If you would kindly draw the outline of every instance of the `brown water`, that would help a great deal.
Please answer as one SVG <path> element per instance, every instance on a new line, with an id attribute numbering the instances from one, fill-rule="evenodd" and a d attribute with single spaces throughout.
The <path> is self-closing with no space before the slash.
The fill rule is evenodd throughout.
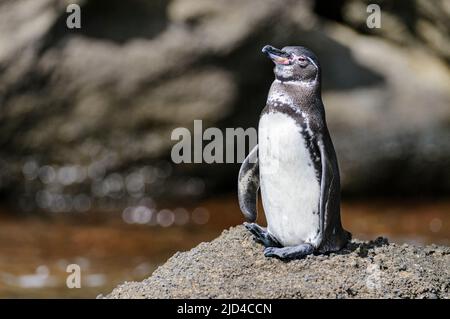
<path id="1" fill-rule="evenodd" d="M 47 218 L 39 217 L 20 217 L 3 212 L 0 217 L 0 297 L 22 298 L 27 297 L 49 298 L 64 297 L 81 297 L 92 298 L 100 294 L 106 294 L 119 283 L 132 280 L 141 280 L 149 276 L 158 265 L 162 263 L 175 252 L 187 250 L 201 242 L 213 239 L 220 234 L 222 230 L 243 221 L 234 196 L 230 196 L 206 201 L 200 204 L 209 214 L 210 218 L 206 224 L 200 225 L 192 221 L 183 226 L 174 226 L 166 227 L 151 225 L 137 225 L 124 223 L 121 212 L 109 213 L 92 213 L 81 215 L 60 215 Z M 372 201 L 344 202 L 342 206 L 344 227 L 353 233 L 354 237 L 362 239 L 372 239 L 378 236 L 387 236 L 391 241 L 424 244 L 434 243 L 450 246 L 450 200 L 417 202 L 411 201 Z M 66 280 L 68 274 L 66 270 L 67 264 L 79 264 L 81 268 L 81 288 L 67 289 Z M 199 205 L 185 206 L 189 212 Z"/>

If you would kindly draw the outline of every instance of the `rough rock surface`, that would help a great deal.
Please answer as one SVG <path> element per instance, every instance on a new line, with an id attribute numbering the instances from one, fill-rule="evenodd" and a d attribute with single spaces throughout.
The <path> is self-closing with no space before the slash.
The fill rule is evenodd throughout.
<path id="1" fill-rule="evenodd" d="M 383 238 L 368 242 L 352 241 L 345 249 L 338 253 L 327 255 L 310 256 L 302 260 L 286 262 L 271 258 L 265 258 L 262 253 L 262 246 L 254 242 L 243 226 L 238 226 L 223 232 L 221 236 L 211 242 L 203 243 L 187 252 L 177 253 L 155 271 L 151 277 L 141 282 L 128 282 L 114 289 L 106 298 L 450 298 L 450 247 L 428 246 L 422 247 L 389 243 Z"/>

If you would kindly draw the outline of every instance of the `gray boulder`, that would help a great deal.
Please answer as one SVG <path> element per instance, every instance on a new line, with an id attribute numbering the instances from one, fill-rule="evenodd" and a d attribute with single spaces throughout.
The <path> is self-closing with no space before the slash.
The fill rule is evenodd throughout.
<path id="1" fill-rule="evenodd" d="M 435 246 L 418 247 L 405 244 L 401 245 L 389 243 L 383 238 L 368 242 L 354 240 L 342 251 L 328 255 L 309 256 L 305 259 L 286 262 L 271 258 L 264 257 L 262 245 L 255 243 L 242 225 L 225 231 L 216 239 L 207 243 L 203 243 L 187 252 L 177 253 L 161 266 L 147 279 L 141 282 L 126 282 L 115 289 L 104 298 L 450 298 L 450 248 Z"/>

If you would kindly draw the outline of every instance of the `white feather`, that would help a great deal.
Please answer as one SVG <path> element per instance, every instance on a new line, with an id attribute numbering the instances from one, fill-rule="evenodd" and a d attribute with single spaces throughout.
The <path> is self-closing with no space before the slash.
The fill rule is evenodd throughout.
<path id="1" fill-rule="evenodd" d="M 265 114 L 261 117 L 259 124 L 259 149 L 260 183 L 263 205 L 268 225 L 268 231 L 273 235 L 285 246 L 294 246 L 305 242 L 315 245 L 318 239 L 319 221 L 319 215 L 320 185 L 317 179 L 312 159 L 302 134 L 302 129 L 293 118 L 285 114 L 276 112 Z"/>

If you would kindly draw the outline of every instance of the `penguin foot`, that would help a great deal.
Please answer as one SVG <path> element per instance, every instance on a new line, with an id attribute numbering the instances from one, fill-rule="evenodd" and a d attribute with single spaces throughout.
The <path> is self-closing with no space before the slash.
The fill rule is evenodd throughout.
<path id="1" fill-rule="evenodd" d="M 314 252 L 314 247 L 310 244 L 305 243 L 297 246 L 280 247 L 269 247 L 265 248 L 264 253 L 265 257 L 274 257 L 285 260 L 300 259 Z"/>
<path id="2" fill-rule="evenodd" d="M 262 244 L 266 247 L 282 247 L 282 246 L 278 241 L 278 240 L 271 235 L 268 231 L 255 223 L 244 223 L 244 225 L 252 234 L 255 241 Z"/>

